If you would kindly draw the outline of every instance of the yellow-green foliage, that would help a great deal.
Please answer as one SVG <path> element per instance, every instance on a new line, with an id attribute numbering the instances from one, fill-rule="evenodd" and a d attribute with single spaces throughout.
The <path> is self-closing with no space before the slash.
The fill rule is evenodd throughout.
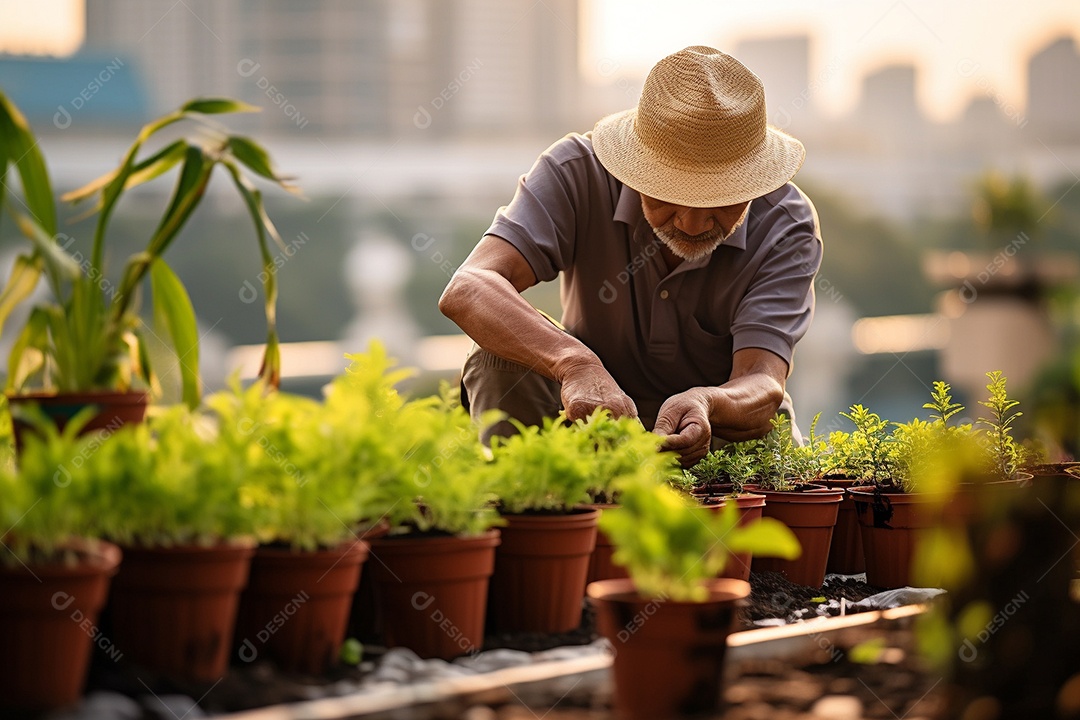
<path id="1" fill-rule="evenodd" d="M 738 511 L 732 503 L 719 512 L 699 507 L 664 484 L 640 475 L 630 477 L 616 484 L 620 492 L 621 508 L 605 510 L 600 519 L 600 526 L 616 546 L 615 561 L 627 567 L 638 591 L 642 596 L 679 601 L 703 601 L 709 596 L 703 581 L 715 577 L 724 567 L 731 554 L 743 552 L 789 559 L 799 556 L 800 547 L 792 532 L 777 520 L 767 518 L 739 527 Z"/>
<path id="2" fill-rule="evenodd" d="M 642 475 L 660 483 L 676 471 L 673 453 L 659 453 L 661 437 L 647 431 L 635 420 L 612 420 L 606 411 L 598 411 L 585 421 L 567 424 L 562 417 L 545 419 L 542 427 L 529 427 L 516 423 L 519 433 L 508 438 L 495 438 L 492 445 L 493 460 L 491 468 L 496 477 L 496 488 L 503 512 L 516 513 L 531 511 L 564 512 L 578 504 L 591 502 L 593 493 L 611 495 L 620 478 Z"/>

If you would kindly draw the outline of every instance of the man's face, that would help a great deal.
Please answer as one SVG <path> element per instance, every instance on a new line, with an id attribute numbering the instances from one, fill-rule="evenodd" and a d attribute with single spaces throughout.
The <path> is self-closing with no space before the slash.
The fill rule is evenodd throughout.
<path id="1" fill-rule="evenodd" d="M 676 255 L 686 260 L 695 260 L 710 254 L 725 240 L 731 236 L 745 220 L 750 202 L 745 202 L 734 205 L 709 208 L 697 208 L 678 205 L 641 195 L 643 213 L 658 238 Z"/>

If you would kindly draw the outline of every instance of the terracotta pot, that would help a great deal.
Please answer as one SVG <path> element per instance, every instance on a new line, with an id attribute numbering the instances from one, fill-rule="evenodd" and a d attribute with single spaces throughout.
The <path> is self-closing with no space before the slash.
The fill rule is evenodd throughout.
<path id="1" fill-rule="evenodd" d="M 612 559 L 615 549 L 610 539 L 603 531 L 598 528 L 597 533 L 595 547 L 590 558 L 587 576 L 587 583 L 608 579 L 619 579 L 629 577 L 627 570 L 623 566 L 615 564 Z M 606 504 L 594 504 L 589 507 L 597 508 L 602 516 L 604 510 L 618 508 L 618 504 L 604 503 Z"/>
<path id="2" fill-rule="evenodd" d="M 354 638 L 365 644 L 381 644 L 383 640 L 381 621 L 375 599 L 375 587 L 373 575 L 369 568 L 368 572 L 361 572 L 359 583 L 353 597 L 348 624 L 347 636 Z M 390 529 L 390 524 L 383 519 L 360 533 L 360 538 L 369 543 L 388 534 Z"/>
<path id="3" fill-rule="evenodd" d="M 373 541 L 371 553 L 376 562 L 370 563 L 371 573 L 375 581 L 376 603 L 382 614 L 385 631 L 385 644 L 389 647 L 405 646 L 422 657 L 449 659 L 479 650 L 483 643 L 488 584 L 495 565 L 495 548 L 500 542 L 500 530 L 490 530 L 478 537 L 387 537 Z"/>
<path id="4" fill-rule="evenodd" d="M 772 571 L 782 573 L 793 583 L 815 588 L 822 587 L 834 529 L 843 495 L 843 490 L 831 490 L 819 487 L 803 491 L 758 491 L 767 498 L 763 516 L 778 519 L 790 528 L 798 539 L 802 549 L 801 555 L 794 560 L 784 560 L 776 558 L 753 558 L 752 569 L 757 572 Z"/>
<path id="5" fill-rule="evenodd" d="M 725 498 L 726 502 L 735 502 L 739 512 L 739 526 L 743 526 L 750 522 L 761 518 L 766 505 L 766 496 L 759 493 L 742 493 L 742 494 Z M 751 572 L 752 553 L 740 553 L 729 557 L 724 569 L 718 577 L 740 580 L 748 580 Z M 723 508 L 725 504 L 721 504 L 709 507 Z"/>
<path id="6" fill-rule="evenodd" d="M 228 544 L 208 547 L 186 546 L 154 548 L 124 547 L 124 561 L 113 583 L 110 601 L 116 645 L 135 661 L 155 671 L 187 679 L 210 681 L 220 678 L 226 671 L 240 593 L 248 579 L 251 558 L 255 550 L 253 544 Z"/>
<path id="7" fill-rule="evenodd" d="M 853 487 L 845 491 L 854 498 L 863 544 L 868 585 L 884 588 L 904 587 L 911 584 L 911 564 L 917 542 L 925 530 L 935 525 L 936 508 L 940 506 L 940 497 L 927 493 L 875 493 L 874 487 Z"/>
<path id="8" fill-rule="evenodd" d="M 579 626 L 590 557 L 595 546 L 599 510 L 582 509 L 566 515 L 516 514 L 503 515 L 508 524 L 502 530 L 502 543 L 496 553 L 495 571 L 491 580 L 488 607 L 493 631 L 500 633 L 523 632 L 555 633 L 573 630 Z"/>
<path id="9" fill-rule="evenodd" d="M 710 596 L 707 602 L 695 603 L 650 600 L 637 594 L 630 580 L 605 580 L 588 586 L 588 596 L 597 611 L 599 633 L 611 641 L 615 650 L 613 665 L 616 715 L 624 720 L 647 720 L 717 714 L 723 706 L 723 665 L 727 637 L 733 629 L 739 603 L 751 593 L 749 584 L 741 580 L 719 579 L 709 581 Z"/>
<path id="10" fill-rule="evenodd" d="M 79 412 L 89 405 L 97 406 L 99 410 L 84 427 L 81 434 L 97 431 L 113 432 L 124 424 L 137 424 L 143 422 L 147 408 L 149 395 L 143 391 L 122 392 L 48 393 L 42 392 L 6 395 L 12 416 L 13 432 L 17 451 L 21 450 L 25 433 L 34 431 L 32 426 L 24 419 L 27 407 L 35 403 L 60 431 Z"/>
<path id="11" fill-rule="evenodd" d="M 850 575 L 865 572 L 865 562 L 861 535 L 853 497 L 845 493 L 838 510 L 838 515 L 826 568 L 827 573 Z M 850 478 L 824 478 L 818 482 L 829 488 L 844 490 L 853 486 L 858 480 Z"/>
<path id="12" fill-rule="evenodd" d="M 344 638 L 350 609 L 369 547 L 364 540 L 354 540 L 328 550 L 307 552 L 265 547 L 258 548 L 253 556 L 248 584 L 241 597 L 236 634 L 239 658 L 247 663 L 265 654 L 285 671 L 320 674 L 336 660 Z"/>
<path id="13" fill-rule="evenodd" d="M 75 703 L 82 693 L 93 643 L 118 659 L 120 654 L 98 628 L 98 615 L 105 602 L 110 579 L 115 573 L 121 559 L 121 551 L 113 544 L 102 542 L 94 544 L 81 542 L 74 546 L 79 557 L 78 564 L 35 565 L 31 567 L 0 565 L 0 647 L 6 659 L 0 677 L 0 710 L 38 711 L 59 708 Z"/>

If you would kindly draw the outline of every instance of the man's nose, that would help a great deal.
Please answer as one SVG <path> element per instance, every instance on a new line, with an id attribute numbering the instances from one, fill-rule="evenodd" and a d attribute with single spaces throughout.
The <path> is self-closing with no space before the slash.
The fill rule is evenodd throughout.
<path id="1" fill-rule="evenodd" d="M 689 235 L 694 236 L 707 232 L 713 229 L 715 225 L 715 219 L 707 208 L 699 208 L 681 207 L 676 211 L 674 224 L 676 228 Z"/>

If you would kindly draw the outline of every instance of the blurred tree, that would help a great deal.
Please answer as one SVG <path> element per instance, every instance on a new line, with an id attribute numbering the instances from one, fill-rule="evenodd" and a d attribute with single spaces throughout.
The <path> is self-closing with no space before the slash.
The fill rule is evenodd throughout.
<path id="1" fill-rule="evenodd" d="M 1002 237 L 1012 238 L 1021 232 L 1035 238 L 1046 211 L 1044 207 L 1045 203 L 1028 178 L 1023 176 L 1005 177 L 1001 172 L 991 171 L 981 176 L 975 183 L 975 197 L 972 207 L 972 217 L 977 227 L 989 241 L 993 249 L 998 248 Z"/>

